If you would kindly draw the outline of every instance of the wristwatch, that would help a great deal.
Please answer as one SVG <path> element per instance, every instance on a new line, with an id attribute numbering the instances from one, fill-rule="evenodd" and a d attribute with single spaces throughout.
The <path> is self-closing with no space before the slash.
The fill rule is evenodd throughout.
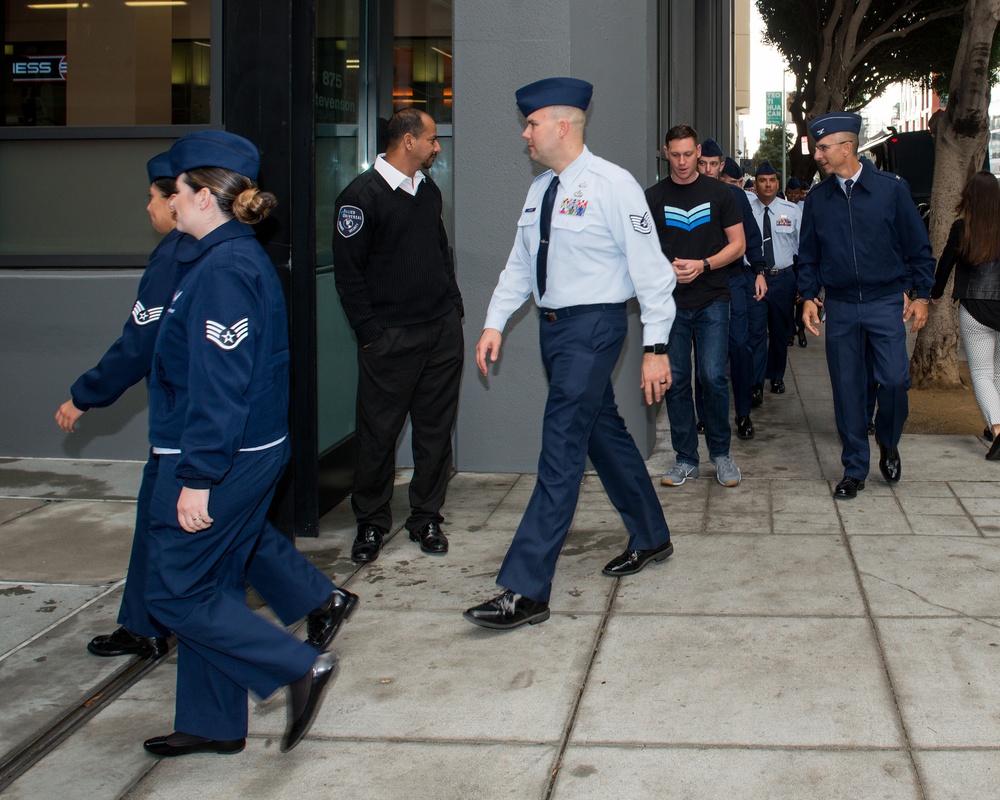
<path id="1" fill-rule="evenodd" d="M 657 355 L 667 355 L 667 347 L 666 343 L 657 343 L 652 345 L 646 345 L 643 349 L 644 353 L 651 353 Z"/>
<path id="2" fill-rule="evenodd" d="M 710 261 L 706 258 L 703 259 L 703 263 L 704 271 L 708 273 L 711 269 Z"/>

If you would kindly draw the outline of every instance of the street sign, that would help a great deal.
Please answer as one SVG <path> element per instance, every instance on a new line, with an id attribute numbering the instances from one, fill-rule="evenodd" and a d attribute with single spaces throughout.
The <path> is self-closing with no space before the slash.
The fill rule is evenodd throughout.
<path id="1" fill-rule="evenodd" d="M 766 92 L 766 125 L 780 125 L 784 122 L 783 115 L 782 92 L 772 92 Z"/>

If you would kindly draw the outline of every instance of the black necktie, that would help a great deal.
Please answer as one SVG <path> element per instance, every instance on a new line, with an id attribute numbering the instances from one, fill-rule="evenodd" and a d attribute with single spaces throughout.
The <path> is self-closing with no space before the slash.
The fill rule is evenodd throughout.
<path id="1" fill-rule="evenodd" d="M 543 197 L 540 216 L 540 240 L 536 264 L 536 275 L 539 299 L 544 296 L 546 285 L 546 269 L 552 213 L 558 189 L 559 175 L 554 175 Z"/>
<path id="2" fill-rule="evenodd" d="M 764 212 L 762 230 L 764 259 L 767 267 L 773 269 L 775 265 L 771 226 L 769 212 L 769 208 L 765 205 Z"/>
<path id="3" fill-rule="evenodd" d="M 854 183 L 853 179 L 847 179 L 844 185 L 846 194 L 849 199 L 851 197 L 852 189 Z"/>

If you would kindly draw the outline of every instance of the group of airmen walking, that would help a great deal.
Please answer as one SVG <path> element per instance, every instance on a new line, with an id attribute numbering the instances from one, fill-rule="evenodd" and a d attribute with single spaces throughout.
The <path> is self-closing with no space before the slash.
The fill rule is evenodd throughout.
<path id="1" fill-rule="evenodd" d="M 837 112 L 812 121 L 817 163 L 826 176 L 800 204 L 780 197 L 777 174 L 766 161 L 756 169 L 753 194 L 739 187 L 739 167 L 687 124 L 671 126 L 662 145 L 670 175 L 644 190 L 627 171 L 591 152 L 583 140 L 593 85 L 575 78 L 547 78 L 516 90 L 529 159 L 546 168 L 530 185 L 475 348 L 475 364 L 488 381 L 510 319 L 530 298 L 535 302 L 542 361 L 548 381 L 536 485 L 496 578 L 501 594 L 466 610 L 465 619 L 484 628 L 507 630 L 548 620 L 553 575 L 574 515 L 586 462 L 591 461 L 628 534 L 625 546 L 601 570 L 609 578 L 629 577 L 674 554 L 664 504 L 617 406 L 611 378 L 629 330 L 625 303 L 637 297 L 642 325 L 641 393 L 647 405 L 665 404 L 675 461 L 660 483 L 676 488 L 701 475 L 700 432 L 719 484 L 734 488 L 743 478 L 731 452 L 730 391 L 738 438 L 754 437 L 751 409 L 763 403 L 764 389 L 782 395 L 789 345 L 803 328 L 818 335 L 820 292 L 826 289 L 827 350 L 845 473 L 833 494 L 847 500 L 863 490 L 867 476 L 866 351 L 872 361 L 879 409 L 874 421 L 882 475 L 892 484 L 900 479 L 899 437 L 906 414 L 907 370 L 904 319 L 922 326 L 934 272 L 927 235 L 902 182 L 857 159 L 860 116 Z M 68 432 L 84 410 L 109 403 L 145 375 L 150 383 L 151 452 L 139 499 L 133 550 L 119 630 L 89 643 L 94 655 L 161 655 L 171 632 L 179 641 L 176 731 L 144 742 L 155 756 L 239 752 L 245 743 L 247 690 L 262 696 L 288 685 L 289 723 L 281 749 L 292 749 L 308 731 L 338 662 L 326 649 L 359 600 L 321 575 L 266 521 L 265 512 L 288 455 L 288 340 L 280 285 L 248 225 L 266 216 L 276 198 L 255 188 L 260 155 L 252 144 L 232 134 L 211 131 L 184 137 L 149 165 L 151 219 L 167 237 L 155 253 L 124 333 L 100 365 L 79 379 L 55 419 Z M 434 120 L 421 110 L 402 109 L 389 120 L 387 150 L 337 198 L 334 249 L 337 289 L 358 341 L 357 462 L 352 503 L 358 530 L 349 552 L 357 565 L 375 561 L 390 530 L 396 442 L 407 416 L 412 422 L 414 470 L 409 489 L 408 539 L 430 556 L 448 554 L 444 507 L 463 358 L 463 300 L 443 223 L 441 193 L 427 172 L 440 151 Z M 249 581 L 287 624 L 308 617 L 306 643 L 247 611 L 242 595 Z"/>

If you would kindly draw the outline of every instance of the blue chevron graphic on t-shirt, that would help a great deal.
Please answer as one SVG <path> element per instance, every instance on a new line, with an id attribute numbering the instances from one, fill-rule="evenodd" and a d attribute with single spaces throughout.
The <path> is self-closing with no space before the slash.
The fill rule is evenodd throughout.
<path id="1" fill-rule="evenodd" d="M 699 226 L 711 221 L 711 203 L 707 202 L 693 208 L 689 211 L 674 207 L 664 206 L 664 219 L 666 227 L 676 227 L 686 231 L 690 231 Z"/>

